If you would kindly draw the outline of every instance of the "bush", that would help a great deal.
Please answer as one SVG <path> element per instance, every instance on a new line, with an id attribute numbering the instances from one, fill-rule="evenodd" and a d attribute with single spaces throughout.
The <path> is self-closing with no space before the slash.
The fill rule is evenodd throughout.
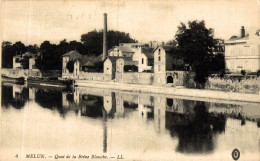
<path id="1" fill-rule="evenodd" d="M 259 78 L 260 74 L 260 70 L 257 71 L 257 75 Z"/>
<path id="2" fill-rule="evenodd" d="M 71 59 L 66 65 L 66 68 L 70 71 L 68 72 L 73 73 L 74 69 L 74 63 Z"/>
<path id="3" fill-rule="evenodd" d="M 244 77 L 246 75 L 246 71 L 245 70 L 241 70 L 241 73 Z"/>

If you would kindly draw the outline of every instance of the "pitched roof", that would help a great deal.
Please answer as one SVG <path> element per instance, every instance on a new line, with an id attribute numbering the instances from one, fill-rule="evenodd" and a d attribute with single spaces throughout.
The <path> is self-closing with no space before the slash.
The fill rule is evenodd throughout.
<path id="1" fill-rule="evenodd" d="M 175 46 L 169 45 L 159 45 L 153 50 L 154 52 L 157 48 L 162 47 L 166 52 L 170 52 L 174 50 Z"/>
<path id="2" fill-rule="evenodd" d="M 63 55 L 61 56 L 71 56 L 73 54 L 80 54 L 80 53 L 74 50 L 72 51 L 70 51 L 66 53 Z"/>
<path id="3" fill-rule="evenodd" d="M 169 52 L 173 50 L 174 48 L 174 46 L 168 45 L 159 45 L 167 52 Z"/>
<path id="4" fill-rule="evenodd" d="M 117 48 L 121 51 L 123 52 L 134 53 L 134 52 L 130 47 L 126 46 L 116 46 L 112 49 Z"/>
<path id="5" fill-rule="evenodd" d="M 116 62 L 117 60 L 121 58 L 125 61 L 132 61 L 132 57 L 128 57 L 116 56 L 107 56 L 104 60 L 105 62 L 106 59 L 110 59 L 112 63 Z"/>
<path id="6" fill-rule="evenodd" d="M 242 38 L 243 37 L 232 37 L 228 40 L 248 40 L 249 39 L 249 35 L 247 34 L 246 36 Z"/>
<path id="7" fill-rule="evenodd" d="M 97 62 L 102 61 L 102 54 L 100 58 L 100 54 L 99 56 L 88 55 L 84 55 L 82 58 L 78 59 L 77 59 L 80 63 L 82 66 L 95 66 L 93 65 Z"/>
<path id="8" fill-rule="evenodd" d="M 153 50 L 155 49 L 148 47 L 144 48 L 141 48 L 141 52 L 149 59 L 154 59 L 154 55 Z"/>

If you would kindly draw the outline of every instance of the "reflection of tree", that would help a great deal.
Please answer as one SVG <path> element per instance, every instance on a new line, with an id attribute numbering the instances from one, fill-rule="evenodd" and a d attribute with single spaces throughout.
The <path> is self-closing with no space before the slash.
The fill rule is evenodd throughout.
<path id="1" fill-rule="evenodd" d="M 35 96 L 35 100 L 38 104 L 44 108 L 47 108 L 52 110 L 57 109 L 63 116 L 64 114 L 64 110 L 62 108 L 62 96 L 61 91 L 50 90 L 44 89 L 40 89 L 36 92 Z"/>
<path id="2" fill-rule="evenodd" d="M 214 150 L 215 144 L 214 135 L 217 133 L 222 133 L 225 129 L 226 118 L 222 115 L 215 116 L 207 112 L 207 108 L 204 102 L 196 102 L 194 109 L 194 114 L 184 114 L 172 113 L 166 112 L 166 128 L 170 130 L 172 137 L 177 136 L 179 140 L 179 143 L 176 150 L 183 153 L 209 153 Z"/>
<path id="3" fill-rule="evenodd" d="M 8 86 L 2 85 L 2 106 L 5 106 L 3 107 L 8 108 L 9 105 L 13 106 L 14 108 L 19 109 L 23 108 L 25 104 L 29 98 L 29 90 L 27 88 L 23 88 L 21 92 L 18 93 L 18 92 L 15 93 L 15 97 L 13 99 L 13 88 L 12 86 Z"/>
<path id="4" fill-rule="evenodd" d="M 82 116 L 95 117 L 93 118 L 98 117 L 102 117 L 103 115 L 102 111 L 103 105 L 103 98 L 101 97 L 89 95 L 83 95 L 82 98 L 82 100 L 80 104 L 81 108 L 82 108 L 81 113 Z"/>

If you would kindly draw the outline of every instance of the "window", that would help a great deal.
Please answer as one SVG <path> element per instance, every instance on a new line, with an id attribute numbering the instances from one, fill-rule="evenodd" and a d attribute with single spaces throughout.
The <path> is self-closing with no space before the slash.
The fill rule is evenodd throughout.
<path id="1" fill-rule="evenodd" d="M 142 58 L 142 64 L 144 64 L 144 58 Z"/>
<path id="2" fill-rule="evenodd" d="M 158 55 L 160 55 L 160 48 L 158 51 Z"/>
<path id="3" fill-rule="evenodd" d="M 161 60 L 159 55 L 158 60 L 159 62 Z"/>

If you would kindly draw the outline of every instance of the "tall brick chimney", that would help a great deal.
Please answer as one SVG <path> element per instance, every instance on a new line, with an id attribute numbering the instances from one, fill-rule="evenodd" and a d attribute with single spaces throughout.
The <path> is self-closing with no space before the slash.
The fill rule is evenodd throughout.
<path id="1" fill-rule="evenodd" d="M 107 45 L 107 13 L 104 13 L 104 22 L 103 37 L 103 61 L 105 59 L 108 54 Z"/>
<path id="2" fill-rule="evenodd" d="M 243 25 L 241 28 L 241 38 L 245 37 L 245 30 Z"/>

